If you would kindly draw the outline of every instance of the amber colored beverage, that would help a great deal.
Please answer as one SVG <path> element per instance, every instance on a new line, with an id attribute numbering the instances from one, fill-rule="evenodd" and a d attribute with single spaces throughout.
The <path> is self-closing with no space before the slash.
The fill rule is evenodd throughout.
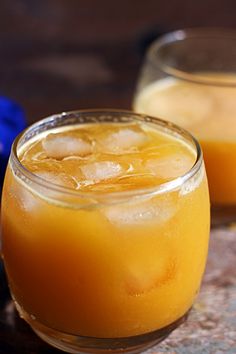
<path id="1" fill-rule="evenodd" d="M 132 113 L 99 111 L 63 114 L 40 122 L 28 129 L 14 144 L 4 184 L 2 212 L 3 236 L 3 256 L 12 295 L 21 315 L 44 340 L 64 350 L 75 353 L 87 352 L 94 353 L 100 350 L 135 352 L 160 340 L 172 330 L 190 309 L 198 292 L 206 261 L 209 232 L 209 200 L 207 183 L 199 146 L 190 135 L 169 123 Z"/>
<path id="2" fill-rule="evenodd" d="M 235 137 L 236 125 L 236 88 L 229 85 L 236 82 L 236 75 L 229 75 L 218 73 L 203 73 L 191 75 L 193 82 L 169 78 L 162 79 L 145 87 L 138 95 L 135 100 L 134 107 L 136 111 L 163 118 L 174 122 L 184 127 L 193 133 L 199 140 L 202 145 L 208 178 L 212 203 L 216 205 L 225 205 L 236 204 L 236 165 L 234 162 L 236 159 L 236 141 Z"/>

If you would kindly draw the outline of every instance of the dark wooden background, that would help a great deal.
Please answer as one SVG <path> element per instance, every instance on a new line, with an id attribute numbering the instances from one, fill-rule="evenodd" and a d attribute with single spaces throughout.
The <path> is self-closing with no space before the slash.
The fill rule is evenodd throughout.
<path id="1" fill-rule="evenodd" d="M 128 0 L 113 1 L 109 0 L 0 0 L 0 94 L 8 96 L 18 101 L 25 108 L 29 121 L 33 121 L 55 112 L 73 109 L 103 107 L 130 108 L 133 93 L 143 53 L 147 44 L 158 34 L 174 29 L 201 26 L 219 26 L 236 27 L 236 0 L 230 0 Z"/>
<path id="2" fill-rule="evenodd" d="M 137 78 L 145 49 L 152 39 L 164 32 L 185 27 L 207 26 L 236 27 L 236 0 L 170 0 L 166 1 L 154 0 L 121 0 L 117 1 L 107 0 L 0 0 L 0 95 L 5 95 L 19 102 L 26 111 L 28 122 L 35 121 L 50 114 L 66 110 L 101 107 L 130 108 Z M 236 230 L 232 229 L 226 232 L 220 230 L 212 232 L 208 264 L 203 286 L 198 302 L 187 324 L 174 332 L 163 344 L 147 352 L 153 354 L 161 353 L 178 354 L 236 354 L 236 241 Z M 0 262 L 0 354 L 51 354 L 60 352 L 51 348 L 36 337 L 28 327 L 17 315 L 9 296 L 3 270 Z"/>

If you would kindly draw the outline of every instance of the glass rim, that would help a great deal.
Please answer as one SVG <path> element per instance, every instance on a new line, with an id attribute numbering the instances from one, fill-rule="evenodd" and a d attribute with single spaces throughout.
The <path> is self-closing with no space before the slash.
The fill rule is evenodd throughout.
<path id="1" fill-rule="evenodd" d="M 37 185 L 64 195 L 71 196 L 79 198 L 88 199 L 92 198 L 98 201 L 102 200 L 109 198 L 123 198 L 145 196 L 160 194 L 169 192 L 180 188 L 183 184 L 196 175 L 202 166 L 203 162 L 202 150 L 199 143 L 195 137 L 186 130 L 171 122 L 155 117 L 127 110 L 113 109 L 86 109 L 64 112 L 51 115 L 34 123 L 22 131 L 15 139 L 12 145 L 9 161 L 13 162 L 14 166 L 11 166 L 15 175 L 14 168 L 24 176 L 24 179 L 31 181 Z M 131 118 L 125 122 L 131 121 L 142 122 L 146 124 L 153 124 L 165 129 L 168 134 L 174 133 L 172 136 L 181 136 L 185 142 L 192 145 L 196 154 L 196 158 L 192 167 L 184 174 L 169 181 L 151 187 L 139 188 L 132 190 L 111 192 L 85 191 L 77 190 L 54 183 L 38 176 L 29 170 L 20 162 L 17 151 L 18 145 L 25 134 L 41 124 L 46 124 L 52 122 L 52 120 L 70 116 L 71 115 L 81 115 L 96 114 L 107 114 L 123 116 L 121 115 Z M 34 191 L 34 187 L 30 189 Z M 58 127 L 56 126 L 51 129 Z M 69 126 L 65 124 L 64 126 Z"/>
<path id="2" fill-rule="evenodd" d="M 184 40 L 201 38 L 204 39 L 226 39 L 236 41 L 236 29 L 227 28 L 223 27 L 194 27 L 192 28 L 185 28 L 172 31 L 165 34 L 161 36 L 152 42 L 148 48 L 146 56 L 150 63 L 155 67 L 156 67 L 164 73 L 175 78 L 180 79 L 194 83 L 199 84 L 215 86 L 232 87 L 236 87 L 236 79 L 234 80 L 227 81 L 206 78 L 206 77 L 187 72 L 183 70 L 177 69 L 167 64 L 156 54 L 164 45 L 169 44 L 176 43 Z"/>

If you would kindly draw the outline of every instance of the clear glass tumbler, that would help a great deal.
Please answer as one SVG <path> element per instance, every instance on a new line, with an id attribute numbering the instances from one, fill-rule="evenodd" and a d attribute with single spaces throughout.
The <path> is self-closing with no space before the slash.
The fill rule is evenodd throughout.
<path id="1" fill-rule="evenodd" d="M 211 202 L 213 209 L 214 223 L 222 223 L 236 220 L 236 103 L 236 31 L 221 29 L 197 29 L 180 30 L 163 36 L 151 45 L 147 53 L 139 79 L 136 93 L 134 99 L 134 111 L 156 116 L 176 123 L 190 131 L 199 140 L 203 150 L 209 184 Z"/>
<path id="2" fill-rule="evenodd" d="M 162 340 L 185 319 L 193 303 L 200 286 L 207 256 L 209 232 L 209 201 L 207 181 L 200 147 L 197 141 L 187 132 L 170 123 L 154 118 L 129 112 L 105 110 L 62 113 L 35 123 L 17 137 L 13 145 L 4 184 L 2 203 L 2 250 L 4 263 L 13 300 L 20 315 L 43 340 L 58 348 L 71 353 L 138 353 Z M 146 172 L 141 162 L 150 151 L 149 140 L 156 134 L 164 143 L 155 156 L 168 150 L 168 165 L 161 163 L 158 169 L 158 173 L 170 168 L 178 150 L 178 163 L 174 162 L 174 171 L 186 163 L 186 153 L 195 158 L 190 168 L 178 177 L 173 177 L 162 183 L 154 176 L 154 185 L 142 184 Z M 126 178 L 133 182 L 126 188 L 127 183 L 121 182 L 122 190 L 117 190 L 117 161 L 122 161 L 122 166 L 128 166 Z M 71 184 L 82 170 L 87 179 L 83 188 L 75 189 Z M 133 180 L 132 163 L 141 166 L 145 172 Z M 78 134 L 88 139 L 85 145 L 74 146 L 74 139 L 79 139 Z M 87 146 L 93 133 L 92 152 Z M 139 142 L 140 136 L 144 147 L 130 146 Z M 118 144 L 112 154 L 109 147 L 114 149 L 114 140 Z M 92 172 L 97 176 L 91 184 Z M 97 154 L 102 149 L 102 155 Z M 38 170 L 39 166 L 44 172 Z"/>

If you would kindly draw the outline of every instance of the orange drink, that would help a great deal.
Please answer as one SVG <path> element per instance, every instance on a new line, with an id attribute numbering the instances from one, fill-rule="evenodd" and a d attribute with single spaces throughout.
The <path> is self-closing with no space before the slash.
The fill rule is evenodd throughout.
<path id="1" fill-rule="evenodd" d="M 142 90 L 136 98 L 134 107 L 137 112 L 145 113 L 154 116 L 165 118 L 178 124 L 186 128 L 198 137 L 203 149 L 211 195 L 211 199 L 214 204 L 236 204 L 236 164 L 232 163 L 236 157 L 236 141 L 235 137 L 236 123 L 236 89 L 231 87 L 226 87 L 219 85 L 222 83 L 229 83 L 236 82 L 236 75 L 227 75 L 214 73 L 210 73 L 192 75 L 196 82 L 192 82 L 169 78 L 163 79 L 151 84 Z M 203 83 L 197 83 L 197 80 L 203 80 Z"/>
<path id="2" fill-rule="evenodd" d="M 212 30 L 195 29 L 179 31 L 168 34 L 157 41 L 150 47 L 140 80 L 138 91 L 134 100 L 134 107 L 135 111 L 162 118 L 173 122 L 187 129 L 196 136 L 202 146 L 209 184 L 211 201 L 214 206 L 229 206 L 236 205 L 236 137 L 235 133 L 236 127 L 236 85 L 235 56 L 232 51 L 235 46 L 236 33 Z"/>
<path id="3" fill-rule="evenodd" d="M 188 133 L 170 123 L 129 112 L 109 111 L 86 111 L 57 115 L 37 123 L 25 131 L 14 143 L 3 189 L 2 222 L 3 239 L 2 244 L 4 262 L 12 295 L 19 312 L 39 336 L 56 347 L 74 353 L 94 353 L 100 350 L 136 352 L 161 340 L 182 321 L 191 307 L 198 291 L 206 262 L 209 232 L 209 200 L 207 183 L 199 145 Z"/>

